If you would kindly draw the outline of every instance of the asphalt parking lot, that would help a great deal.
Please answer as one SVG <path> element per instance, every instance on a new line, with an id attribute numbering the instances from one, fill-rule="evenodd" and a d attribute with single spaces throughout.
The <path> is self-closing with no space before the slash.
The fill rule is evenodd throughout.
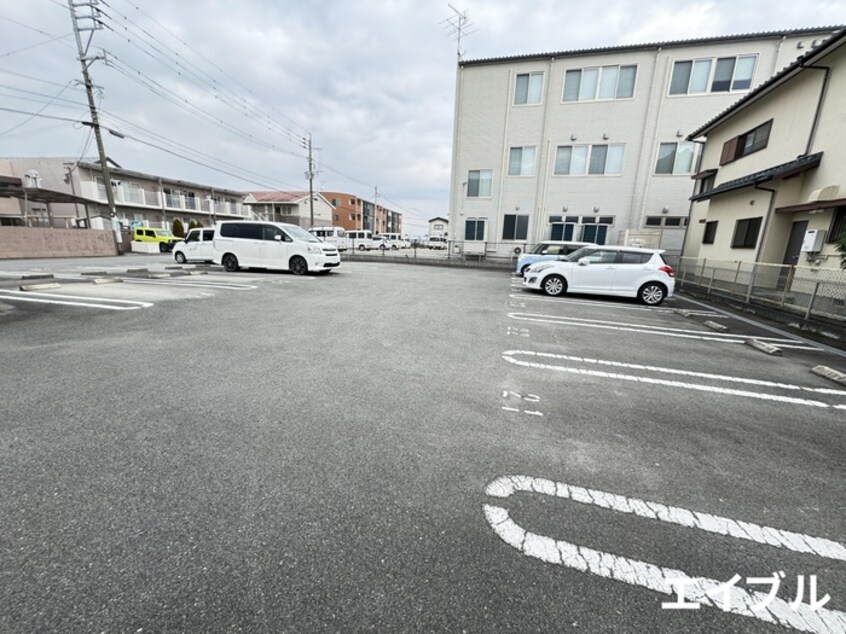
<path id="1" fill-rule="evenodd" d="M 751 324 L 679 297 L 649 309 L 629 301 L 576 297 L 552 299 L 525 291 L 505 272 L 356 262 L 318 278 L 254 271 L 227 274 L 216 268 L 166 269 L 168 258 L 155 256 L 146 267 L 129 266 L 134 258 L 0 263 L 0 362 L 5 390 L 0 407 L 0 632 L 298 632 L 313 631 L 620 632 L 846 632 L 846 388 L 809 371 L 819 364 L 846 371 L 843 354 Z M 782 356 L 769 356 L 743 343 L 751 335 L 780 348 Z M 672 609 L 679 586 L 701 609 Z M 50 283 L 59 287 L 20 292 L 23 283 Z M 54 274 L 50 279 L 20 280 L 24 275 Z M 705 326 L 706 320 L 724 324 L 725 333 Z M 123 281 L 95 285 L 103 276 Z"/>

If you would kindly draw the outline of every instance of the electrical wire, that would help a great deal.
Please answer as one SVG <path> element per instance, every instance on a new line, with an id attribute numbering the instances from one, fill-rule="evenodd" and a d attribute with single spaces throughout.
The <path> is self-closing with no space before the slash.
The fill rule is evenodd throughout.
<path id="1" fill-rule="evenodd" d="M 39 110 L 35 113 L 16 125 L 3 131 L 0 131 L 0 138 L 11 132 L 21 127 L 39 115 L 56 101 L 60 96 L 72 83 L 70 80 L 56 95 Z"/>

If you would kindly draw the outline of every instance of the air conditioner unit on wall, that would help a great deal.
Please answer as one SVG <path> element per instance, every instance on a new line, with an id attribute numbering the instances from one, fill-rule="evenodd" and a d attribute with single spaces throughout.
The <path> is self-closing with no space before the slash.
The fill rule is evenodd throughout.
<path id="1" fill-rule="evenodd" d="M 831 185 L 813 191 L 810 195 L 807 202 L 815 202 L 819 200 L 829 200 L 837 198 L 839 193 L 839 185 Z"/>

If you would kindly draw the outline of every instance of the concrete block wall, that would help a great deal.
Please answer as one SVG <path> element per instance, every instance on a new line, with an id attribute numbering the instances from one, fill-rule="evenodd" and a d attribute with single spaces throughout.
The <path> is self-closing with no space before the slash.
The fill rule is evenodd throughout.
<path id="1" fill-rule="evenodd" d="M 114 233 L 109 230 L 54 229 L 46 228 L 0 226 L 0 259 L 69 257 L 92 256 L 115 256 L 116 252 Z"/>

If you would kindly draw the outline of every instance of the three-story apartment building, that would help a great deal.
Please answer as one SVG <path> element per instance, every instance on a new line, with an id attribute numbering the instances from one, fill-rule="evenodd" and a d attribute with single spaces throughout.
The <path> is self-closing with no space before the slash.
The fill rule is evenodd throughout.
<path id="1" fill-rule="evenodd" d="M 661 247 L 677 253 L 681 250 L 689 213 L 692 174 L 696 171 L 700 146 L 686 136 L 836 30 L 829 27 L 754 34 L 463 61 L 458 66 L 449 222 L 459 249 L 505 255 L 547 238 Z"/>

